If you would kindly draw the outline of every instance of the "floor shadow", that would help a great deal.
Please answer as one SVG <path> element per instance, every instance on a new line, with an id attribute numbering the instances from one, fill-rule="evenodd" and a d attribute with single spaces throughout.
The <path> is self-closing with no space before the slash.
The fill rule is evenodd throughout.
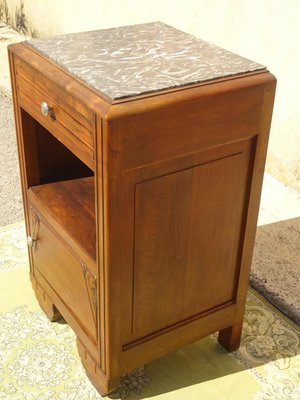
<path id="1" fill-rule="evenodd" d="M 166 394 L 171 396 L 171 392 L 180 391 L 173 396 L 177 399 L 198 398 L 202 392 L 218 390 L 223 386 L 228 387 L 229 383 L 234 386 L 238 385 L 242 376 L 237 375 L 244 371 L 270 363 L 275 361 L 277 370 L 287 370 L 291 359 L 300 353 L 299 343 L 300 331 L 294 326 L 289 323 L 266 303 L 254 290 L 249 291 L 245 316 L 242 342 L 239 350 L 231 356 L 217 343 L 217 335 L 212 335 L 152 362 L 145 366 L 145 375 L 151 378 L 151 382 L 148 386 L 142 387 L 140 394 L 132 393 L 128 396 L 128 400 L 140 400 Z M 187 392 L 181 392 L 184 388 L 189 388 Z M 252 375 L 249 379 L 255 379 Z M 222 377 L 222 381 L 216 381 Z M 244 374 L 242 380 L 246 379 Z M 217 382 L 212 383 L 213 379 Z"/>
<path id="2" fill-rule="evenodd" d="M 230 374 L 234 374 L 242 371 L 243 367 L 230 357 L 224 349 L 209 337 L 207 337 L 195 343 L 155 361 L 146 366 L 145 371 L 152 379 L 151 383 L 148 387 L 144 388 L 140 396 L 130 397 L 139 399 L 156 396 L 164 393 L 171 392 L 196 385 L 223 377 Z"/>

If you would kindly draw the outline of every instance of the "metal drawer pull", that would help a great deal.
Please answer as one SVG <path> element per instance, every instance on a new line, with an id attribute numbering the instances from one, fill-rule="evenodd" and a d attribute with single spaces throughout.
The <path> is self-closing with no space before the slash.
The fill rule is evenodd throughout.
<path id="1" fill-rule="evenodd" d="M 35 244 L 37 241 L 38 240 L 31 237 L 32 236 L 27 236 L 27 243 L 29 247 L 33 248 Z"/>
<path id="2" fill-rule="evenodd" d="M 39 217 L 33 210 L 32 212 L 32 224 L 31 235 L 28 235 L 27 238 L 27 244 L 31 249 L 35 250 L 35 249 L 37 242 L 39 227 L 40 218 Z"/>
<path id="3" fill-rule="evenodd" d="M 44 116 L 48 116 L 50 113 L 52 108 L 45 102 L 43 102 L 45 101 L 41 102 L 41 112 Z"/>

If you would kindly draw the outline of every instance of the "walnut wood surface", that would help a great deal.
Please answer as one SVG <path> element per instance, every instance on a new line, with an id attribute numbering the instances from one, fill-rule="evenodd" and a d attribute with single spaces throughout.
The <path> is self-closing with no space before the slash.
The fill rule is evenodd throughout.
<path id="1" fill-rule="evenodd" d="M 96 307 L 92 286 L 96 287 L 96 278 L 93 274 L 89 272 L 86 266 L 72 254 L 62 239 L 54 233 L 42 216 L 38 222 L 38 227 L 35 229 L 32 225 L 31 230 L 36 242 L 33 248 L 33 252 L 34 266 L 43 276 L 62 300 L 70 309 L 82 325 L 84 330 L 88 332 L 93 337 L 95 341 L 97 340 L 95 311 Z"/>
<path id="2" fill-rule="evenodd" d="M 40 91 L 33 86 L 33 77 L 28 76 L 25 80 L 17 69 L 17 82 L 19 90 L 19 101 L 22 108 L 28 112 L 60 141 L 92 169 L 94 169 L 94 132 L 88 131 L 82 123 L 77 120 L 81 120 L 75 109 L 71 110 L 69 114 L 60 104 L 62 103 L 57 94 L 47 93 Z M 52 110 L 50 115 L 46 116 L 42 115 L 40 107 L 42 102 L 46 102 Z"/>
<path id="3" fill-rule="evenodd" d="M 57 182 L 41 185 L 31 187 L 30 190 L 38 200 L 43 203 L 58 221 L 78 242 L 88 253 L 95 261 L 96 257 L 96 239 L 95 216 L 95 204 L 94 181 L 93 177 L 84 178 Z"/>
<path id="4" fill-rule="evenodd" d="M 232 154 L 227 148 L 227 154 L 219 158 L 135 184 L 134 232 L 135 252 L 134 257 L 133 312 L 132 329 L 134 337 L 146 335 L 197 315 L 221 305 L 235 301 L 236 285 L 239 273 L 239 256 L 241 236 L 243 232 L 243 212 L 246 199 L 251 141 L 242 144 L 239 149 L 232 149 Z"/>
<path id="5" fill-rule="evenodd" d="M 21 44 L 9 47 L 21 176 L 28 235 L 36 235 L 35 220 L 39 221 L 38 240 L 29 251 L 32 283 L 43 308 L 41 292 L 46 300 L 44 308 L 50 318 L 55 307 L 73 328 L 78 338 L 78 349 L 89 377 L 103 395 L 116 387 L 121 374 L 181 347 L 213 332 L 219 331 L 219 342 L 230 352 L 239 346 L 255 233 L 276 81 L 270 73 L 265 72 L 167 92 L 132 98 L 127 101 L 108 103 L 91 89 L 36 52 Z M 43 120 L 36 105 L 44 95 L 59 107 L 59 121 Z"/>
<path id="6" fill-rule="evenodd" d="M 27 187 L 52 182 L 88 176 L 93 176 L 93 171 L 87 166 L 66 147 L 39 123 L 28 113 L 21 108 L 21 113 L 22 124 L 27 134 L 22 136 L 22 140 L 24 151 L 24 156 Z"/>
<path id="7" fill-rule="evenodd" d="M 62 318 L 61 314 L 59 312 L 53 302 L 49 296 L 40 285 L 36 280 L 32 279 L 32 285 L 34 289 L 35 293 L 35 295 L 38 301 L 40 306 L 43 310 L 51 322 L 54 322 Z"/>

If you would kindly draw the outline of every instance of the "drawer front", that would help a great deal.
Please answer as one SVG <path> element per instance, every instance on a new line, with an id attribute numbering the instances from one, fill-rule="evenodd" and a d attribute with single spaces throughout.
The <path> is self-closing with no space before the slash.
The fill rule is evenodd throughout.
<path id="1" fill-rule="evenodd" d="M 97 341 L 97 315 L 96 311 L 97 307 L 97 284 L 96 277 L 86 265 L 84 265 L 63 240 L 52 228 L 35 210 L 31 208 L 30 219 L 31 238 L 33 239 L 32 246 L 32 252 L 34 268 L 38 269 L 43 276 L 66 306 L 72 313 L 84 330 Z"/>
<path id="2" fill-rule="evenodd" d="M 34 71 L 32 68 L 20 63 L 16 63 L 17 81 L 20 106 L 30 114 L 79 158 L 84 162 L 92 169 L 94 169 L 94 138 L 95 132 L 94 117 L 93 113 L 77 101 L 70 103 L 70 98 L 62 95 L 57 85 L 44 77 L 36 79 Z M 49 111 L 47 115 L 43 114 L 41 107 L 42 103 L 44 106 L 44 112 L 46 112 L 46 106 L 48 106 Z"/>

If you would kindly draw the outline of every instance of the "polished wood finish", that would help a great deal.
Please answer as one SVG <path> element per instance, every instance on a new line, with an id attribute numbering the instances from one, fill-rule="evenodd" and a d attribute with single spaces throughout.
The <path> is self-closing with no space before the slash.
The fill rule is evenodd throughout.
<path id="1" fill-rule="evenodd" d="M 96 341 L 96 310 L 97 306 L 96 299 L 96 277 L 82 261 L 77 259 L 76 254 L 72 254 L 74 250 L 70 248 L 57 233 L 52 231 L 51 226 L 46 222 L 42 216 L 38 216 L 37 211 L 33 208 L 31 222 L 31 234 L 36 242 L 32 248 L 34 261 L 34 265 L 44 277 L 57 294 L 58 293 L 65 304 L 67 304 L 83 327 Z"/>
<path id="2" fill-rule="evenodd" d="M 219 342 L 230 352 L 239 346 L 243 317 L 275 89 L 275 78 L 267 71 L 116 101 L 109 103 L 99 94 L 24 44 L 9 46 L 18 144 L 27 232 L 34 240 L 29 252 L 32 284 L 42 308 L 51 320 L 63 316 L 76 333 L 79 353 L 88 375 L 97 389 L 104 395 L 118 386 L 120 375 L 211 333 L 219 330 Z M 39 102 L 47 100 L 54 109 L 56 118 L 43 116 L 39 110 Z"/>
<path id="3" fill-rule="evenodd" d="M 47 315 L 48 319 L 52 322 L 58 321 L 58 320 L 63 318 L 52 301 L 48 295 L 42 287 L 36 280 L 32 279 L 32 285 L 35 291 L 35 294 L 38 301 L 45 314 Z"/>
<path id="4" fill-rule="evenodd" d="M 96 260 L 96 237 L 95 214 L 95 204 L 94 181 L 94 177 L 87 177 L 85 178 L 75 179 L 34 186 L 29 189 L 29 197 L 35 197 L 37 201 L 43 204 L 53 216 L 73 237 L 94 260 Z"/>
<path id="5" fill-rule="evenodd" d="M 24 72 L 21 68 L 17 70 L 17 81 L 20 105 L 24 110 L 28 112 L 60 141 L 92 169 L 94 168 L 94 132 L 87 130 L 93 128 L 88 124 L 86 124 L 85 119 L 76 109 L 69 106 L 63 106 L 63 100 L 55 93 L 36 88 L 35 80 L 32 76 L 28 75 L 26 80 L 24 77 Z M 51 109 L 50 116 L 44 116 L 41 112 L 41 102 L 46 102 Z"/>
<path id="6" fill-rule="evenodd" d="M 134 236 L 135 248 L 134 261 L 133 310 L 132 333 L 134 338 L 147 335 L 156 330 L 164 329 L 178 321 L 182 321 L 220 306 L 234 302 L 240 265 L 239 255 L 243 226 L 243 210 L 247 192 L 247 180 L 251 154 L 251 141 L 241 143 L 239 148 L 228 145 L 225 152 L 221 157 L 168 174 L 136 183 L 135 190 L 135 217 Z M 203 288 L 209 288 L 210 296 Z"/>

